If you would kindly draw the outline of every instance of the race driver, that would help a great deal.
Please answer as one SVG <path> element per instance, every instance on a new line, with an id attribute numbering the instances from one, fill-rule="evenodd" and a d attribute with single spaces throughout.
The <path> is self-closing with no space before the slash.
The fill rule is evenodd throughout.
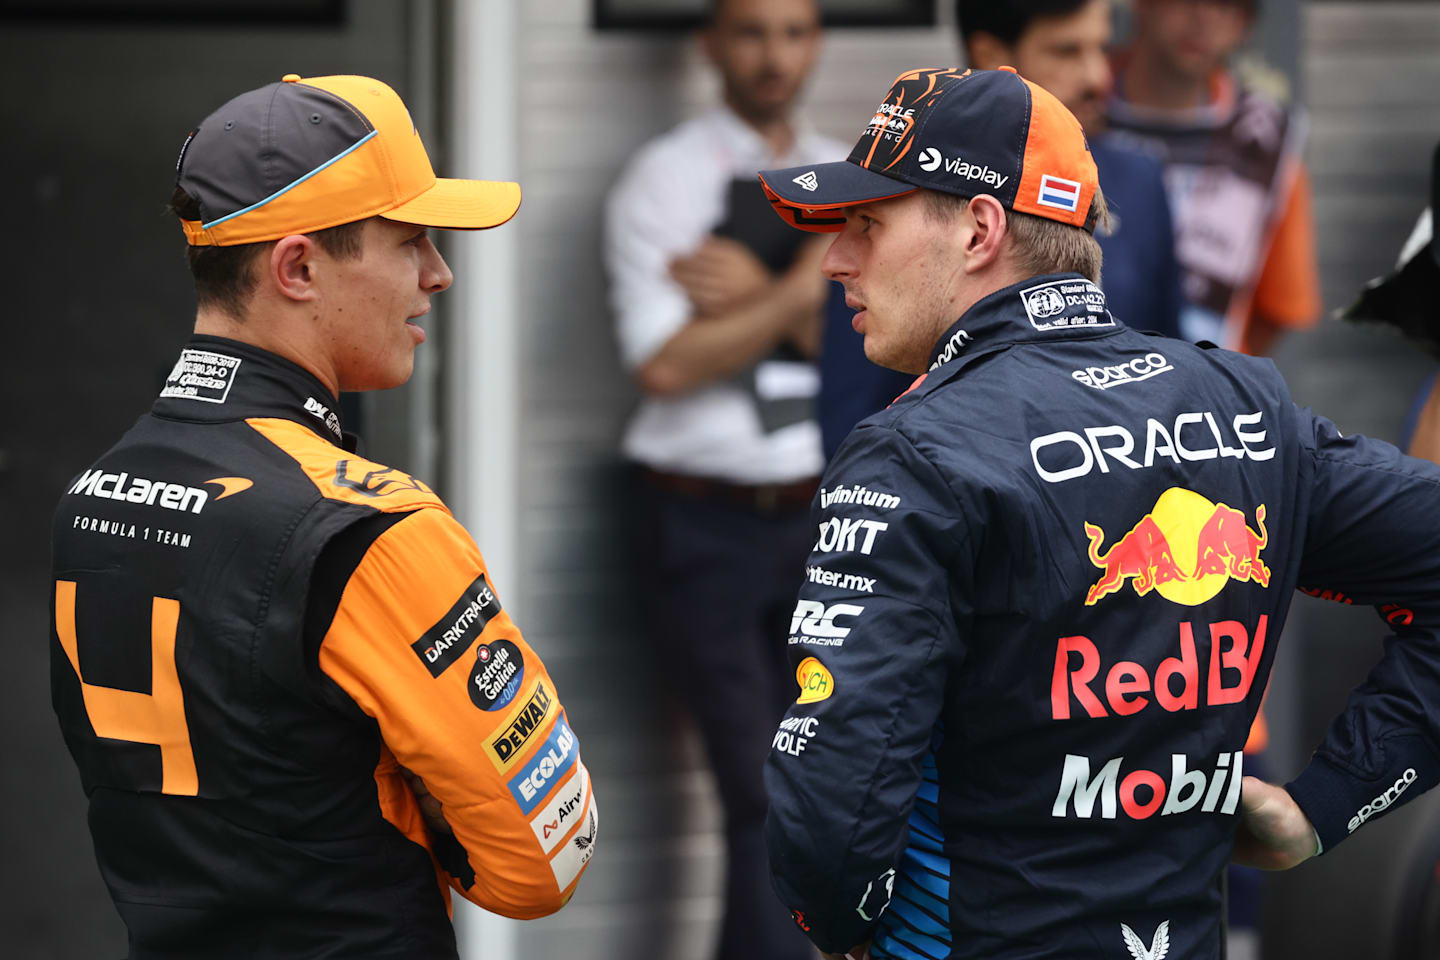
<path id="1" fill-rule="evenodd" d="M 870 360 L 920 376 L 906 394 L 856 428 L 827 469 L 814 508 L 817 536 L 788 637 L 800 693 L 776 732 L 766 771 L 771 804 L 766 833 L 777 891 L 821 950 L 884 958 L 1110 958 L 1212 960 L 1222 954 L 1220 879 L 1244 816 L 1249 860 L 1284 867 L 1325 850 L 1435 784 L 1440 766 L 1440 469 L 1297 408 L 1270 362 L 1135 332 L 1111 316 L 1098 287 L 1100 256 L 1090 231 L 1107 216 L 1080 125 L 1051 95 L 1009 70 L 965 71 L 917 68 L 898 77 L 845 162 L 761 172 L 776 211 L 799 228 L 835 232 L 822 269 L 844 285 Z M 1243 750 L 1296 586 L 1335 591 L 1379 609 L 1393 634 L 1385 655 L 1302 775 L 1285 789 L 1243 777 Z"/>
<path id="2" fill-rule="evenodd" d="M 518 184 L 437 179 L 403 101 L 383 82 L 361 76 L 288 77 L 230 100 L 201 123 L 181 149 L 173 205 L 186 235 L 198 302 L 194 336 L 180 353 L 151 411 L 67 488 L 54 519 L 52 700 L 86 792 L 98 865 L 129 933 L 129 958 L 456 958 L 450 892 L 511 918 L 541 917 L 566 904 L 594 850 L 598 814 L 576 738 L 545 666 L 511 621 L 476 545 L 428 485 L 360 455 L 339 421 L 339 391 L 396 387 L 408 379 L 431 299 L 453 281 L 426 228 L 493 228 L 512 218 L 521 200 Z"/>

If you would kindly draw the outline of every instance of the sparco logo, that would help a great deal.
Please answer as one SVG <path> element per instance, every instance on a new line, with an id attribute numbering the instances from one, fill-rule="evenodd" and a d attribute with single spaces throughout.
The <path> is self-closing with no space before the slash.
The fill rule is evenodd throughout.
<path id="1" fill-rule="evenodd" d="M 433 677 L 438 677 L 468 649 L 489 623 L 501 610 L 500 602 L 481 573 L 450 610 L 419 639 L 412 644 L 412 649 L 425 665 Z"/>
<path id="2" fill-rule="evenodd" d="M 126 472 L 107 473 L 97 468 L 85 472 L 69 490 L 69 494 L 95 497 L 200 514 L 209 497 L 208 491 L 186 485 L 133 477 Z M 226 491 L 222 496 L 232 493 L 230 485 L 221 481 L 231 481 L 239 478 L 222 478 L 212 482 L 220 484 Z"/>
<path id="3" fill-rule="evenodd" d="M 1072 372 L 1071 377 L 1085 386 L 1102 390 L 1129 383 L 1139 382 L 1174 369 L 1166 357 L 1158 353 L 1150 353 L 1143 356 L 1133 358 L 1121 364 L 1102 366 L 1092 366 Z"/>
<path id="4" fill-rule="evenodd" d="M 1219 754 L 1215 769 L 1207 775 L 1206 770 L 1188 770 L 1186 754 L 1171 754 L 1172 766 L 1168 783 L 1159 772 L 1138 768 L 1121 777 L 1120 772 L 1123 756 L 1107 760 L 1092 779 L 1089 757 L 1066 754 L 1060 784 L 1052 809 L 1053 818 L 1066 818 L 1072 815 L 1080 819 L 1092 819 L 1096 800 L 1100 800 L 1100 817 L 1115 820 L 1118 808 L 1130 819 L 1143 820 L 1159 812 L 1161 816 L 1185 813 L 1199 805 L 1201 812 L 1233 815 L 1239 802 L 1242 777 L 1243 753 L 1238 751 Z"/>
<path id="5" fill-rule="evenodd" d="M 1418 777 L 1414 768 L 1407 768 L 1401 776 L 1384 792 L 1359 809 L 1356 814 L 1348 823 L 1347 833 L 1352 833 L 1370 818 L 1388 809 L 1408 787 L 1416 781 Z"/>

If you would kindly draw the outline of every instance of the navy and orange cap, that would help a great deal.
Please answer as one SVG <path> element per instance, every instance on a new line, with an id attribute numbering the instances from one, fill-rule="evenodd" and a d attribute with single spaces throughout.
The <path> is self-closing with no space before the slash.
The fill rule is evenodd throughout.
<path id="1" fill-rule="evenodd" d="M 1019 76 L 1011 66 L 992 71 L 962 70 L 958 68 L 915 68 L 899 75 L 846 161 L 760 172 L 760 178 L 773 207 L 791 225 L 813 232 L 837 232 L 845 225 L 840 209 L 927 189 L 964 196 L 991 195 L 1007 208 L 1094 231 L 1098 174 L 1079 121 L 1051 93 Z"/>
<path id="2" fill-rule="evenodd" d="M 236 96 L 205 119 L 186 141 L 177 162 L 177 185 L 198 201 L 202 219 L 180 221 L 190 245 L 225 246 L 268 241 L 377 216 L 437 228 L 477 229 L 496 226 L 511 219 L 522 196 L 517 183 L 437 178 L 411 117 L 399 96 L 384 82 L 361 76 L 332 76 L 304 79 L 292 73 L 279 82 Z"/>

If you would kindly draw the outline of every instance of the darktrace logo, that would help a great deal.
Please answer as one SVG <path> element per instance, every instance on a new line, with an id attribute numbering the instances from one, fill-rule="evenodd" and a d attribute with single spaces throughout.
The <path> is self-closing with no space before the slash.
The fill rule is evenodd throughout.
<path id="1" fill-rule="evenodd" d="M 1268 587 L 1272 573 L 1259 556 L 1268 544 L 1264 504 L 1256 509 L 1258 532 L 1248 525 L 1245 513 L 1222 503 L 1214 503 L 1194 491 L 1174 486 L 1163 492 L 1150 512 L 1102 552 L 1106 532 L 1098 525 L 1085 522 L 1089 560 L 1104 573 L 1088 590 L 1084 604 L 1091 605 L 1129 584 L 1140 597 L 1156 590 L 1168 601 L 1194 607 L 1214 597 L 1232 579 Z"/>
<path id="2" fill-rule="evenodd" d="M 462 594 L 452 608 L 423 635 L 410 646 L 432 675 L 437 678 L 469 648 L 491 620 L 502 611 L 500 603 L 482 573 Z"/>
<path id="3" fill-rule="evenodd" d="M 405 491 L 432 492 L 426 485 L 407 474 L 394 468 L 377 466 L 366 461 L 341 460 L 337 462 L 335 470 L 335 482 L 337 486 L 352 490 L 365 496 L 378 498 Z M 366 467 L 371 468 L 362 475 L 356 475 L 352 470 L 358 471 Z"/>

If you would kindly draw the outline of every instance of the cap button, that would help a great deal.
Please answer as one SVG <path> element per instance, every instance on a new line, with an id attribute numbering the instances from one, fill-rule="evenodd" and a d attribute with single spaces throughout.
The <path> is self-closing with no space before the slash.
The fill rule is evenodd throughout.
<path id="1" fill-rule="evenodd" d="M 300 75 L 292 73 L 291 74 L 287 74 L 282 77 L 282 82 L 293 83 L 300 81 L 302 79 Z"/>
<path id="2" fill-rule="evenodd" d="M 1003 65 L 996 68 L 999 70 L 1008 72 L 1018 75 L 1018 71 L 1012 66 L 1007 65 Z M 289 79 L 288 77 L 285 79 Z"/>

